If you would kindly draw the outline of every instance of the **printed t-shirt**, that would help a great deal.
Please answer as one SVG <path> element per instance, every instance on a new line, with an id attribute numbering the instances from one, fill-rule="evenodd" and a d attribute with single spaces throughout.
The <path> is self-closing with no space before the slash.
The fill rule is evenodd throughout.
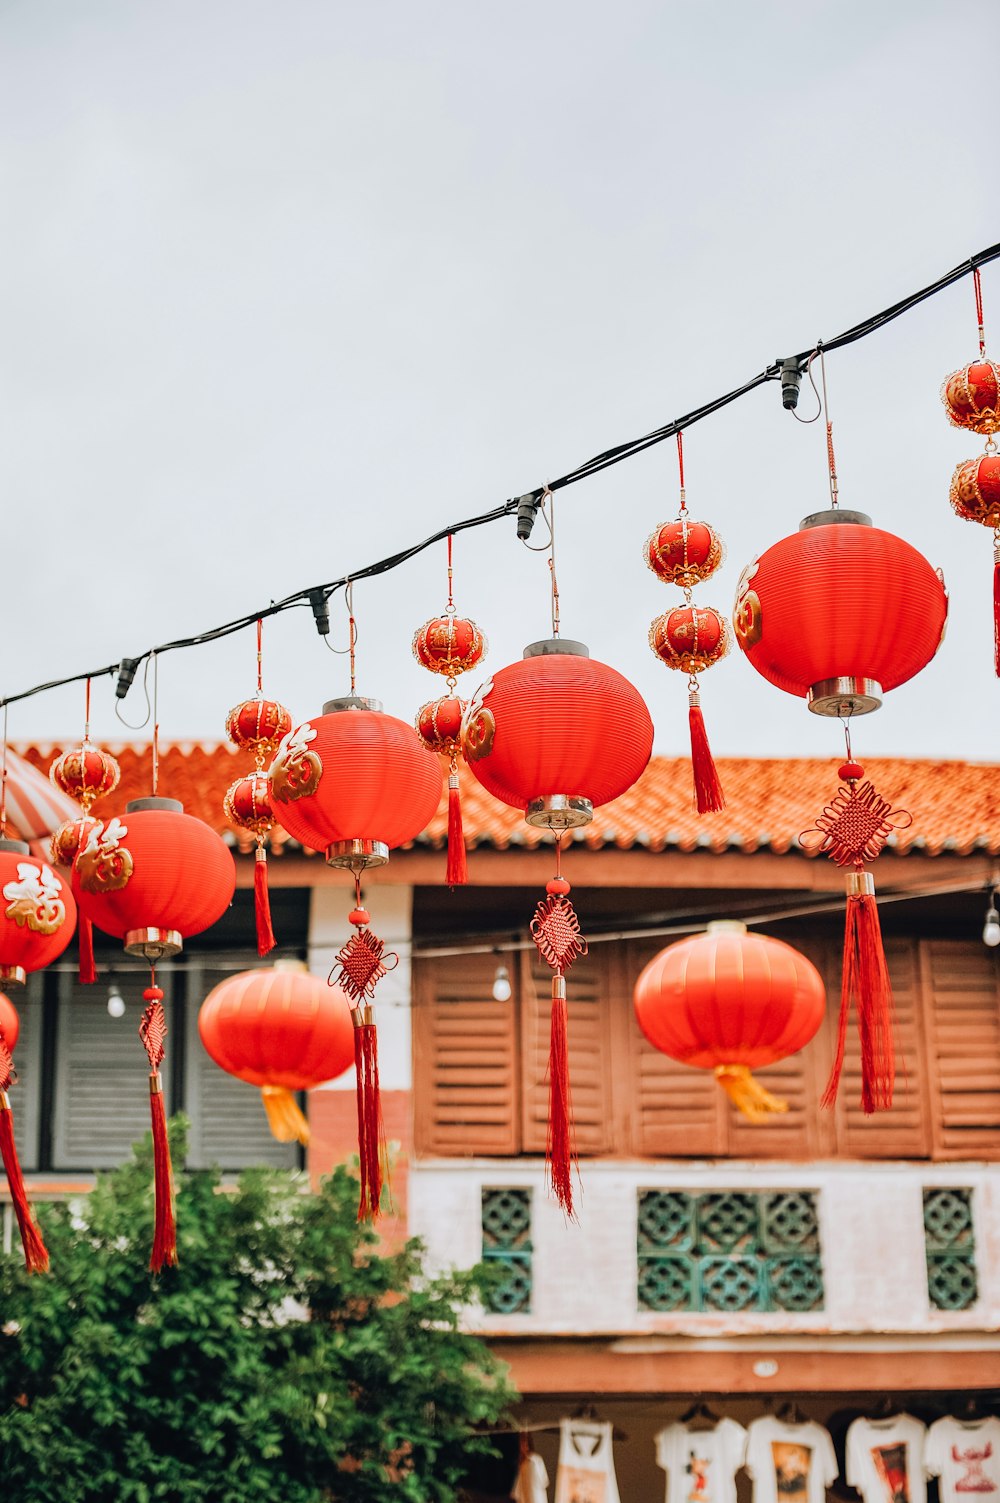
<path id="1" fill-rule="evenodd" d="M 987 1499 L 1000 1493 L 1000 1420 L 994 1417 L 965 1421 L 946 1416 L 935 1422 L 928 1431 L 924 1457 L 926 1474 L 938 1477 L 941 1503 L 986 1503 Z"/>
<path id="2" fill-rule="evenodd" d="M 857 1419 L 848 1428 L 846 1440 L 846 1481 L 861 1493 L 864 1503 L 926 1503 L 926 1486 L 924 1468 L 925 1426 L 913 1416 L 903 1413 L 883 1420 Z"/>
<path id="3" fill-rule="evenodd" d="M 748 1428 L 746 1453 L 744 1464 L 754 1484 L 753 1495 L 754 1503 L 824 1503 L 826 1490 L 838 1476 L 838 1468 L 830 1435 L 821 1425 L 811 1421 L 791 1425 L 769 1415 L 752 1422 Z"/>
<path id="4" fill-rule="evenodd" d="M 743 1463 L 747 1431 L 732 1419 L 722 1419 L 714 1428 L 690 1429 L 677 1422 L 660 1431 L 656 1438 L 656 1462 L 666 1473 L 666 1503 L 736 1503 L 735 1473 Z"/>

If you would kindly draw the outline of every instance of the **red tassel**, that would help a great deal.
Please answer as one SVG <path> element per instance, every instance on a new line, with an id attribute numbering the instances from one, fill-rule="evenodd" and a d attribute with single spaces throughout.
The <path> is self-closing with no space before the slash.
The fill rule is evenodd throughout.
<path id="1" fill-rule="evenodd" d="M 152 1272 L 158 1273 L 165 1264 L 177 1266 L 176 1233 L 174 1206 L 173 1179 L 161 1078 L 158 1071 L 150 1074 L 150 1098 L 152 1131 L 154 1154 L 154 1179 L 155 1213 L 153 1247 L 149 1267 Z"/>
<path id="2" fill-rule="evenodd" d="M 256 926 L 258 955 L 262 958 L 268 955 L 276 946 L 276 940 L 273 932 L 270 909 L 267 873 L 267 855 L 263 844 L 259 844 L 256 851 L 254 881 Z"/>
<path id="3" fill-rule="evenodd" d="M 565 977 L 555 974 L 552 981 L 552 1001 L 550 1027 L 548 1132 L 546 1158 L 549 1181 L 558 1204 L 567 1216 L 574 1217 L 571 1176 L 574 1158 L 572 1112 L 569 1075 L 567 1010 Z"/>
<path id="4" fill-rule="evenodd" d="M 691 746 L 691 759 L 698 813 L 718 812 L 725 808 L 725 799 L 709 745 L 698 693 L 692 690 L 689 696 L 689 723 Z"/>
<path id="5" fill-rule="evenodd" d="M 13 1116 L 5 1090 L 0 1089 L 0 1153 L 6 1174 L 12 1203 L 19 1226 L 26 1268 L 29 1273 L 47 1272 L 49 1268 L 49 1255 L 29 1204 L 16 1149 L 13 1126 Z"/>
<path id="6" fill-rule="evenodd" d="M 447 872 L 446 879 L 450 887 L 467 884 L 467 858 L 464 838 L 459 780 L 457 770 L 453 767 L 448 780 L 449 795 L 448 802 Z"/>
<path id="7" fill-rule="evenodd" d="M 886 963 L 872 876 L 867 871 L 849 873 L 840 1016 L 835 1060 L 823 1098 L 823 1105 L 829 1107 L 835 1103 L 844 1058 L 848 1018 L 852 1004 L 856 1005 L 861 1051 L 862 1087 L 862 1107 L 866 1115 L 891 1108 L 895 1076 L 892 990 Z"/>
<path id="8" fill-rule="evenodd" d="M 359 1221 L 374 1221 L 380 1218 L 383 1183 L 388 1178 L 385 1136 L 381 1108 L 376 1029 L 370 1006 L 353 1010 L 355 1029 L 355 1059 L 357 1075 L 358 1144 L 361 1187 L 357 1217 Z"/>
<path id="9" fill-rule="evenodd" d="M 91 920 L 80 912 L 78 926 L 78 936 L 79 954 L 78 977 L 80 983 L 85 985 L 94 984 L 98 979 L 95 962 L 93 943 L 93 928 Z"/>
<path id="10" fill-rule="evenodd" d="M 992 565 L 992 660 L 997 678 L 1000 678 L 1000 539 L 998 537 L 991 554 L 994 561 Z"/>

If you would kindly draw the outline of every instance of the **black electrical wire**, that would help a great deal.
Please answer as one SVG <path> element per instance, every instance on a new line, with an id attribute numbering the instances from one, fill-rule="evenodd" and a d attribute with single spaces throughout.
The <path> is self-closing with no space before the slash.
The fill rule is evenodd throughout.
<path id="1" fill-rule="evenodd" d="M 567 473 L 519 497 L 511 498 L 489 511 L 449 524 L 424 540 L 341 578 L 307 587 L 238 618 L 198 634 L 148 648 L 132 661 L 138 666 L 153 655 L 207 644 L 255 625 L 258 620 L 291 609 L 310 605 L 310 595 L 321 594 L 326 599 L 353 582 L 387 573 L 452 534 L 495 522 L 515 513 L 521 503 L 538 504 L 546 491 L 563 489 L 651 448 L 719 411 L 770 381 L 780 380 L 782 364 L 793 360 L 801 372 L 818 349 L 816 345 L 774 362 L 741 385 L 646 434 L 606 449 Z M 825 351 L 834 351 L 870 335 L 980 267 L 1000 258 L 1000 243 L 996 243 L 975 254 L 932 283 L 822 343 Z M 43 683 L 0 699 L 0 708 L 52 690 L 92 678 L 119 674 L 119 662 Z"/>

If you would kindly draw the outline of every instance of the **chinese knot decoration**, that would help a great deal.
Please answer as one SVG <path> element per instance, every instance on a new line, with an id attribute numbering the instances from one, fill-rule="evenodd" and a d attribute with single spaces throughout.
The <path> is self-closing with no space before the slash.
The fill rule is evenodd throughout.
<path id="1" fill-rule="evenodd" d="M 844 720 L 879 709 L 884 693 L 909 680 L 933 658 L 942 640 L 947 616 L 947 597 L 941 575 L 906 541 L 872 526 L 869 516 L 833 507 L 805 518 L 797 533 L 776 543 L 743 571 L 735 604 L 734 625 L 738 645 L 759 673 L 778 688 L 804 699 L 812 713 Z M 820 817 L 833 859 L 854 866 L 849 878 L 841 1004 L 841 1030 L 854 1003 L 868 1044 L 863 1049 L 863 1105 L 868 1112 L 891 1105 L 893 1072 L 892 1000 L 871 876 L 860 868 L 881 848 L 874 810 L 889 807 L 869 786 L 857 787 L 862 772 L 853 761 L 848 735 L 843 796 Z M 840 1068 L 834 1070 L 825 1100 L 833 1102 Z M 832 498 L 836 498 L 835 475 L 828 427 Z"/>
<path id="2" fill-rule="evenodd" d="M 803 1048 L 817 1034 L 825 1011 L 825 988 L 820 974 L 807 958 L 784 942 L 762 935 L 749 934 L 741 921 L 719 921 L 709 924 L 707 932 L 666 946 L 641 972 L 634 989 L 634 1009 L 643 1034 L 656 1049 L 682 1064 L 710 1070 L 735 1107 L 753 1123 L 762 1123 L 787 1110 L 787 1103 L 767 1090 L 750 1072 L 769 1066 Z"/>
<path id="3" fill-rule="evenodd" d="M 689 720 L 692 768 L 697 809 L 700 814 L 719 811 L 725 807 L 725 799 L 709 745 L 700 700 L 697 675 L 718 662 L 730 649 L 729 629 L 723 616 L 711 607 L 695 607 L 692 602 L 692 586 L 712 576 L 722 563 L 725 550 L 716 532 L 708 523 L 690 521 L 685 496 L 682 435 L 677 434 L 680 481 L 680 506 L 676 520 L 661 525 L 647 540 L 643 551 L 647 565 L 660 580 L 682 588 L 685 604 L 654 619 L 649 630 L 650 649 L 667 667 L 688 674 Z"/>
<path id="4" fill-rule="evenodd" d="M 120 780 L 120 768 L 115 756 L 91 743 L 89 733 L 90 707 L 90 679 L 86 682 L 86 701 L 84 734 L 82 743 L 56 757 L 49 769 L 49 777 L 58 789 L 81 805 L 81 816 L 64 821 L 51 837 L 50 852 L 53 863 L 71 867 L 81 849 L 86 845 L 97 822 L 91 813 L 91 806 L 98 799 L 115 791 Z M 90 919 L 81 913 L 78 928 L 79 952 L 79 982 L 92 985 L 97 978 L 93 946 L 93 929 Z"/>
<path id="5" fill-rule="evenodd" d="M 613 668 L 591 659 L 584 644 L 554 636 L 526 647 L 523 660 L 501 669 L 478 692 L 466 710 L 462 729 L 463 751 L 474 776 L 487 791 L 506 804 L 523 810 L 527 823 L 557 833 L 589 823 L 594 809 L 626 792 L 645 771 L 652 749 L 653 728 L 647 707 L 635 687 Z M 571 1174 L 573 1158 L 571 1097 L 569 1079 L 565 969 L 584 948 L 568 896 L 569 888 L 558 872 L 535 916 L 533 933 L 542 956 L 554 971 L 550 1028 L 548 1170 L 556 1199 L 568 1216 L 573 1214 Z"/>
<path id="6" fill-rule="evenodd" d="M 309 1128 L 292 1092 L 306 1091 L 340 1075 L 355 1061 L 354 1036 L 349 1003 L 344 992 L 309 974 L 304 962 L 282 959 L 272 968 L 260 968 L 228 977 L 208 994 L 199 1011 L 198 1026 L 201 1040 L 210 1057 L 226 1072 L 260 1089 L 271 1132 L 279 1141 L 309 1143 Z"/>
<path id="7" fill-rule="evenodd" d="M 1000 430 L 1000 366 L 986 358 L 981 285 L 979 268 L 973 271 L 979 334 L 979 360 L 949 375 L 942 388 L 942 396 L 950 422 L 954 426 L 986 436 L 985 452 L 982 457 L 961 462 L 953 473 L 949 494 L 952 508 L 959 517 L 992 529 L 994 546 L 994 663 L 996 675 L 1000 677 L 1000 463 L 995 436 Z"/>
<path id="8" fill-rule="evenodd" d="M 416 716 L 415 727 L 424 744 L 432 751 L 447 756 L 449 765 L 448 786 L 447 881 L 451 887 L 467 883 L 467 861 L 462 820 L 458 767 L 458 756 L 461 743 L 461 722 L 467 704 L 455 694 L 457 675 L 468 671 L 481 662 L 487 651 L 487 640 L 473 620 L 457 616 L 453 595 L 452 535 L 448 536 L 448 602 L 443 615 L 426 621 L 414 634 L 412 646 L 415 659 L 427 669 L 446 678 L 449 693 L 422 706 Z"/>
<path id="9" fill-rule="evenodd" d="M 173 1187 L 160 1068 L 167 1029 L 160 988 L 156 985 L 155 962 L 180 953 L 185 938 L 201 932 L 217 921 L 231 904 L 235 888 L 235 863 L 224 841 L 204 822 L 185 814 L 180 801 L 153 796 L 128 802 L 124 816 L 97 822 L 74 864 L 73 885 L 81 910 L 103 931 L 123 940 L 125 953 L 149 960 L 152 980 L 144 995 L 146 1004 L 139 1035 L 149 1058 L 149 1090 L 154 1152 L 155 1220 L 150 1268 L 155 1272 L 176 1261 Z"/>
<path id="10" fill-rule="evenodd" d="M 13 1117 L 8 1092 L 16 1077 L 12 1056 L 19 1036 L 19 1020 L 16 1010 L 5 996 L 0 993 L 0 1153 L 7 1178 L 11 1200 L 19 1228 L 27 1271 L 31 1273 L 46 1272 L 49 1267 L 49 1256 L 29 1203 L 15 1143 Z"/>
<path id="11" fill-rule="evenodd" d="M 430 824 L 440 799 L 440 766 L 409 725 L 384 713 L 379 702 L 354 693 L 353 621 L 351 695 L 327 702 L 322 715 L 293 729 L 284 739 L 268 772 L 275 817 L 288 834 L 308 848 L 324 852 L 328 865 L 353 872 L 355 883 L 355 906 L 348 920 L 356 930 L 339 954 L 331 977 L 350 998 L 355 1050 L 361 1184 L 358 1219 L 374 1219 L 379 1215 L 385 1170 L 375 1022 L 371 1001 L 377 981 L 391 968 L 381 940 L 368 928 L 369 915 L 360 902 L 360 873 L 388 862 L 390 849 L 414 840 Z"/>
<path id="12" fill-rule="evenodd" d="M 268 781 L 264 765 L 275 753 L 280 743 L 293 727 L 290 712 L 279 702 L 263 698 L 262 682 L 261 622 L 258 618 L 257 625 L 257 696 L 235 706 L 227 715 L 226 730 L 230 741 L 253 756 L 255 769 L 232 783 L 224 796 L 223 805 L 226 816 L 233 825 L 252 834 L 256 843 L 254 878 L 255 912 L 258 954 L 263 959 L 275 946 L 268 891 L 266 838 L 275 824 Z"/>

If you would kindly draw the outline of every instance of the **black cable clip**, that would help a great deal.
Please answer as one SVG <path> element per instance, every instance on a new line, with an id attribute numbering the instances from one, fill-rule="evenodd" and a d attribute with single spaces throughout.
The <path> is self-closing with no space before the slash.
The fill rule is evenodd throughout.
<path id="1" fill-rule="evenodd" d="M 783 408 L 788 411 L 794 411 L 798 404 L 802 375 L 802 370 L 796 357 L 789 357 L 783 360 L 779 358 L 777 362 L 780 368 L 781 391 Z"/>
<path id="2" fill-rule="evenodd" d="M 330 616 L 328 599 L 323 589 L 314 589 L 309 591 L 308 598 L 314 617 L 317 631 L 320 635 L 328 636 L 330 632 Z"/>
<path id="3" fill-rule="evenodd" d="M 516 535 L 519 540 L 526 541 L 530 538 L 541 500 L 541 494 L 529 493 L 519 497 L 517 501 L 517 524 Z"/>
<path id="4" fill-rule="evenodd" d="M 115 696 L 117 700 L 124 700 L 134 680 L 140 660 L 135 658 L 124 657 L 121 661 L 118 671 L 115 689 Z"/>

